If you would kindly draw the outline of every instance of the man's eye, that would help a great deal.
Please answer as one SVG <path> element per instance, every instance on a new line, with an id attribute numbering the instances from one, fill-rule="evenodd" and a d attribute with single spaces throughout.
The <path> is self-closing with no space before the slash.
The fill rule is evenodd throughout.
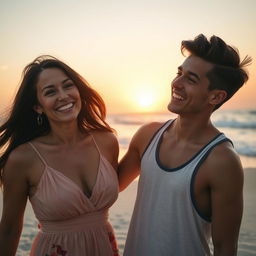
<path id="1" fill-rule="evenodd" d="M 189 77 L 188 78 L 189 82 L 194 83 L 195 83 L 197 82 L 193 79 Z"/>

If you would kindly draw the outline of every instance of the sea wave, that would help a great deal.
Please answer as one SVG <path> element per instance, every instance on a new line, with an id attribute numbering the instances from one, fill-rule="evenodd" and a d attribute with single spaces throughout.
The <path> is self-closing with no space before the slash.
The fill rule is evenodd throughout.
<path id="1" fill-rule="evenodd" d="M 245 129 L 256 129 L 256 118 L 254 112 L 256 113 L 256 111 L 252 111 L 248 112 L 221 112 L 214 114 L 212 120 L 213 124 L 219 128 Z M 160 114 L 156 115 L 156 114 L 149 115 L 141 114 L 133 115 L 123 114 L 118 115 L 114 115 L 110 116 L 110 122 L 114 125 L 140 126 L 146 123 L 157 121 L 160 122 L 164 122 L 170 119 L 176 118 L 176 115 L 170 114 Z"/>
<path id="2" fill-rule="evenodd" d="M 115 124 L 130 125 L 143 125 L 144 123 L 144 121 L 136 120 L 132 119 L 120 118 L 113 118 L 112 121 Z"/>
<path id="3" fill-rule="evenodd" d="M 226 128 L 243 129 L 256 129 L 256 119 L 255 121 L 249 120 L 247 122 L 234 120 L 216 120 L 218 121 L 213 121 L 214 125 L 216 125 L 216 127 L 222 128 Z"/>
<path id="4" fill-rule="evenodd" d="M 238 154 L 249 157 L 256 157 L 256 149 L 255 149 L 251 147 L 246 146 L 242 147 L 237 146 L 237 148 L 235 145 L 235 148 Z"/>

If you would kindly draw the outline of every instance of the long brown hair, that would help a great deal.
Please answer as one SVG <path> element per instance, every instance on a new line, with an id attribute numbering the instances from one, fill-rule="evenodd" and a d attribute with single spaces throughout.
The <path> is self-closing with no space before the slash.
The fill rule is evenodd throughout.
<path id="1" fill-rule="evenodd" d="M 52 56 L 47 55 L 43 55 L 38 57 L 31 63 L 26 66 L 23 71 L 21 83 L 13 103 L 12 108 L 7 118 L 0 127 L 0 148 L 4 147 L 4 151 L 0 158 L 0 168 L 1 172 L 0 177 L 0 185 L 2 180 L 2 171 L 10 153 L 18 146 L 37 137 L 47 134 L 50 130 L 50 126 L 46 116 L 44 114 L 42 125 L 38 125 L 37 120 L 37 114 L 32 108 L 38 103 L 37 98 L 36 85 L 39 75 L 44 69 L 53 68 L 59 68 L 72 80 L 79 90 L 82 104 L 81 110 L 78 116 L 78 126 L 81 131 L 93 130 L 97 130 L 113 132 L 113 129 L 105 122 L 106 114 L 106 108 L 103 100 L 95 90 L 91 88 L 84 78 L 63 62 Z"/>

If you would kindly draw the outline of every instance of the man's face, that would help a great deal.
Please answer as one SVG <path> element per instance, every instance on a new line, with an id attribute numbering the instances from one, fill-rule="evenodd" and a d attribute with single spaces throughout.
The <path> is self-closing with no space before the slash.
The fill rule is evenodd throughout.
<path id="1" fill-rule="evenodd" d="M 211 93 L 208 89 L 209 85 L 209 80 L 206 74 L 213 68 L 213 64 L 212 64 L 196 56 L 192 55 L 188 57 L 178 69 L 177 75 L 172 82 L 171 87 L 172 91 L 172 95 L 171 100 L 167 108 L 172 112 L 179 114 L 194 113 L 198 113 L 203 111 L 208 106 L 209 108 L 209 98 Z"/>

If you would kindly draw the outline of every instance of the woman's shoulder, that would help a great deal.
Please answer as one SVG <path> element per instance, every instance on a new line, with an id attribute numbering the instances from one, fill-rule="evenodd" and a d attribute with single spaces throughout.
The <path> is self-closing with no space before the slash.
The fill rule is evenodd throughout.
<path id="1" fill-rule="evenodd" d="M 119 152 L 119 146 L 117 138 L 114 133 L 109 132 L 95 131 L 91 132 L 91 133 L 96 143 L 100 150 L 101 154 L 103 154 L 107 160 L 111 163 L 114 168 L 117 168 L 117 163 Z"/>
<path id="2" fill-rule="evenodd" d="M 20 145 L 13 150 L 11 152 L 8 158 L 7 162 L 11 162 L 14 164 L 22 164 L 26 163 L 34 158 L 34 153 L 31 147 L 28 143 L 25 143 Z"/>
<path id="3" fill-rule="evenodd" d="M 115 146 L 113 145 L 118 145 L 118 141 L 116 135 L 114 133 L 106 131 L 92 131 L 91 133 L 94 138 L 96 141 L 98 145 L 102 145 L 108 147 Z"/>
<path id="4" fill-rule="evenodd" d="M 11 152 L 8 158 L 4 167 L 4 175 L 12 176 L 13 175 L 17 176 L 18 173 L 21 176 L 27 176 L 30 168 L 29 168 L 33 162 L 35 158 L 34 156 L 35 156 L 33 151 L 31 147 L 26 143 L 21 145 L 20 145 L 13 150 Z M 16 171 L 19 170 L 18 172 Z"/>

